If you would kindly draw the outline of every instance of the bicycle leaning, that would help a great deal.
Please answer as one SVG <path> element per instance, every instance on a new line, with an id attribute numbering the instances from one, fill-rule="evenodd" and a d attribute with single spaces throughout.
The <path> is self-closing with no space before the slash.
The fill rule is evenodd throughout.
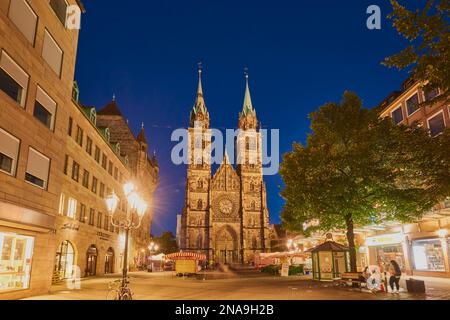
<path id="1" fill-rule="evenodd" d="M 122 279 L 118 279 L 111 282 L 108 284 L 109 290 L 107 296 L 107 300 L 132 300 L 133 296 L 133 292 L 132 291 L 128 286 L 129 283 L 128 278 L 124 281 Z"/>

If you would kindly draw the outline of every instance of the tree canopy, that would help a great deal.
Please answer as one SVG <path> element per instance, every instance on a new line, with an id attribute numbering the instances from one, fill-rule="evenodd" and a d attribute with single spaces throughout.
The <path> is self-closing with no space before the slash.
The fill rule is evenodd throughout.
<path id="1" fill-rule="evenodd" d="M 394 67 L 401 69 L 411 67 L 412 76 L 417 80 L 423 82 L 425 91 L 429 91 L 436 88 L 440 88 L 444 94 L 440 95 L 438 99 L 448 99 L 450 84 L 450 26 L 449 22 L 450 4 L 449 0 L 427 0 L 424 9 L 410 10 L 403 6 L 396 0 L 390 0 L 394 11 L 388 17 L 393 21 L 393 25 L 401 36 L 410 41 L 411 44 L 401 51 L 389 57 L 385 58 L 383 64 L 389 67 Z"/>
<path id="2" fill-rule="evenodd" d="M 353 229 L 355 225 L 362 226 L 387 220 L 410 221 L 419 218 L 450 193 L 450 160 L 448 148 L 450 141 L 448 132 L 436 138 L 431 138 L 427 131 L 419 127 L 395 126 L 390 118 L 380 119 L 376 111 L 363 108 L 360 98 L 355 93 L 345 92 L 341 103 L 327 103 L 317 111 L 310 114 L 312 131 L 307 140 L 306 147 L 299 143 L 294 143 L 292 151 L 284 155 L 280 170 L 285 186 L 281 194 L 286 201 L 282 214 L 282 221 L 289 230 L 301 231 L 307 234 L 315 230 L 328 231 L 338 229 L 347 230 L 347 238 L 350 247 L 352 269 L 356 269 L 356 258 Z M 302 224 L 319 220 L 319 224 L 304 230 Z"/>

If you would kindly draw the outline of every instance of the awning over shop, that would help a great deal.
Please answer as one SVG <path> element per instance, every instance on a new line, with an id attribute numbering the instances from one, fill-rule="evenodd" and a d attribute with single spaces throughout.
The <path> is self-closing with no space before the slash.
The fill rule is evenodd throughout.
<path id="1" fill-rule="evenodd" d="M 190 252 L 176 252 L 178 253 L 174 253 L 166 255 L 166 259 L 173 260 L 198 260 L 203 261 L 201 260 L 206 260 L 206 256 L 207 255 L 198 253 Z"/>

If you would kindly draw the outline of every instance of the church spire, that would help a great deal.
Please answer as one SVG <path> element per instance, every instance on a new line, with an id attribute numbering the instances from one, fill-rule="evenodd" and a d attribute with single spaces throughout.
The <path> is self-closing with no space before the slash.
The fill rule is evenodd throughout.
<path id="1" fill-rule="evenodd" d="M 209 126 L 209 113 L 208 113 L 204 99 L 202 85 L 202 65 L 200 62 L 198 65 L 198 76 L 199 78 L 198 83 L 198 87 L 195 102 L 191 112 L 190 119 L 190 125 L 193 126 L 195 121 L 201 121 L 206 122 L 207 126 Z"/>
<path id="2" fill-rule="evenodd" d="M 242 112 L 239 113 L 239 128 L 247 130 L 248 129 L 256 129 L 257 124 L 256 111 L 253 107 L 250 93 L 249 84 L 248 67 L 245 68 L 245 73 L 246 85 L 243 105 Z"/>
<path id="3" fill-rule="evenodd" d="M 245 72 L 246 86 L 244 98 L 243 107 L 243 113 L 246 117 L 249 113 L 253 113 L 254 112 L 252 104 L 250 92 L 249 87 L 249 83 L 248 78 L 249 80 L 248 70 L 249 69 L 245 68 Z"/>

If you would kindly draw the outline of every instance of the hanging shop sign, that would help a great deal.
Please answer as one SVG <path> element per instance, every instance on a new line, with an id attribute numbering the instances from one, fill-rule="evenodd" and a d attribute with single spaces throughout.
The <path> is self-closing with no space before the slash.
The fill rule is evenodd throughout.
<path id="1" fill-rule="evenodd" d="M 401 233 L 395 233 L 391 234 L 387 234 L 370 237 L 366 238 L 366 242 L 365 240 L 367 246 L 375 246 L 388 245 L 397 244 L 401 243 L 404 239 L 404 235 Z"/>

